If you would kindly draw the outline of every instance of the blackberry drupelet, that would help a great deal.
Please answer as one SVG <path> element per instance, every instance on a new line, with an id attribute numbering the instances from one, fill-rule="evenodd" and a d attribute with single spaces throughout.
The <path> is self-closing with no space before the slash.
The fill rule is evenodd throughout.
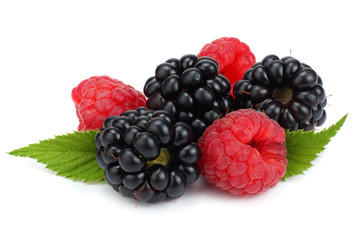
<path id="1" fill-rule="evenodd" d="M 280 59 L 275 55 L 268 55 L 262 61 L 255 64 L 244 75 L 243 80 L 238 81 L 234 86 L 233 91 L 235 98 L 235 109 L 252 108 L 256 110 L 265 112 L 268 116 L 278 122 L 284 128 L 293 131 L 300 129 L 305 131 L 314 130 L 315 126 L 320 126 L 326 121 L 326 112 L 324 108 L 327 104 L 327 100 L 322 80 L 312 68 L 306 64 L 302 63 L 296 59 L 288 56 Z"/>
<path id="2" fill-rule="evenodd" d="M 218 73 L 219 65 L 215 60 L 209 57 L 202 57 L 198 58 L 196 55 L 188 54 L 178 59 L 172 58 L 157 66 L 154 77 L 149 78 L 146 82 L 144 88 L 144 92 L 148 99 L 146 105 L 149 109 L 158 110 L 164 110 L 169 112 L 174 116 L 175 120 L 188 123 L 192 128 L 194 132 L 194 140 L 196 141 L 213 121 L 222 116 L 232 109 L 234 100 L 230 93 L 231 86 L 228 80 L 222 75 Z"/>
<path id="3" fill-rule="evenodd" d="M 139 109 L 124 112 L 119 116 L 110 116 L 103 122 L 103 127 L 95 137 L 95 144 L 97 148 L 97 152 L 96 157 L 98 165 L 105 170 L 105 179 L 114 190 L 120 192 L 125 196 L 142 201 L 153 203 L 162 201 L 167 197 L 179 197 L 184 193 L 186 184 L 194 183 L 198 179 L 200 172 L 197 162 L 199 160 L 201 153 L 197 143 L 193 142 L 193 132 L 190 126 L 183 122 L 175 122 L 170 113 L 161 110 L 157 111 L 152 110 L 148 110 L 144 107 L 137 108 Z"/>

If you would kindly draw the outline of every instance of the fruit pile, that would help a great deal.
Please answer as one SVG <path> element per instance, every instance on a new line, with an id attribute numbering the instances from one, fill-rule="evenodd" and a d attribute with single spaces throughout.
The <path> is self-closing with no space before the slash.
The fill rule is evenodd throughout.
<path id="1" fill-rule="evenodd" d="M 291 56 L 280 58 L 275 55 L 268 55 L 259 62 L 255 63 L 255 58 L 248 45 L 235 38 L 220 38 L 204 46 L 198 55 L 188 54 L 179 58 L 171 58 L 156 67 L 154 76 L 146 81 L 143 90 L 144 94 L 118 80 L 105 76 L 95 76 L 80 82 L 71 92 L 79 122 L 78 132 L 61 136 L 9 152 L 13 155 L 34 157 L 60 175 L 74 180 L 93 181 L 105 181 L 116 191 L 127 197 L 140 201 L 152 203 L 160 202 L 167 198 L 177 198 L 184 194 L 186 186 L 195 183 L 201 173 L 207 181 L 218 188 L 235 195 L 244 196 L 262 193 L 275 186 L 282 179 L 303 173 L 345 122 L 346 116 L 329 128 L 317 133 L 313 130 L 325 122 L 327 100 L 322 80 L 310 66 Z"/>
<path id="2" fill-rule="evenodd" d="M 326 118 L 325 106 L 326 98 L 321 79 L 312 68 L 292 57 L 279 58 L 275 55 L 266 56 L 261 62 L 255 63 L 255 58 L 247 45 L 235 38 L 220 38 L 204 46 L 198 55 L 188 54 L 179 58 L 171 58 L 156 67 L 154 76 L 146 80 L 143 91 L 147 98 L 145 107 L 116 114 L 108 110 L 108 117 L 96 136 L 97 162 L 101 168 L 105 170 L 105 179 L 109 185 L 122 194 L 140 201 L 159 202 L 168 197 L 179 197 L 184 193 L 186 185 L 196 181 L 201 171 L 206 180 L 219 188 L 236 195 L 251 195 L 263 192 L 277 184 L 285 173 L 287 164 L 285 142 L 285 129 L 292 131 L 300 129 L 307 131 L 323 124 Z M 102 86 L 97 92 L 94 88 L 81 84 L 73 90 L 73 98 L 79 113 L 89 108 L 78 107 L 76 93 L 81 92 L 84 100 L 89 94 L 94 100 L 103 98 Z M 117 95 L 114 89 L 112 98 L 119 99 L 123 110 L 127 104 L 133 102 L 140 94 L 136 92 Z M 93 94 L 83 93 L 90 88 Z M 137 103 L 143 104 L 141 97 Z M 98 106 L 108 109 L 108 105 Z M 109 94 L 111 88 L 107 86 Z"/>

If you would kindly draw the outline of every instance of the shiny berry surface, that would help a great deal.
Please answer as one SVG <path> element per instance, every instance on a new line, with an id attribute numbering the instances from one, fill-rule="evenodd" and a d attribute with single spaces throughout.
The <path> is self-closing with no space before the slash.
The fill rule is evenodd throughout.
<path id="1" fill-rule="evenodd" d="M 153 203 L 161 202 L 166 198 L 176 198 L 181 196 L 185 191 L 186 185 L 194 183 L 198 179 L 200 172 L 197 162 L 200 158 L 200 150 L 197 144 L 194 140 L 195 133 L 190 124 L 179 121 L 175 122 L 173 115 L 167 111 L 161 110 L 156 111 L 147 109 L 143 106 L 135 110 L 126 111 L 119 116 L 112 116 L 105 120 L 101 129 L 97 134 L 95 138 L 95 144 L 97 148 L 96 159 L 97 163 L 104 171 L 106 182 L 116 191 L 127 197 L 146 202 Z M 171 66 L 165 65 L 164 69 L 160 69 L 159 73 L 166 75 Z M 177 66 L 181 63 L 173 59 L 167 63 L 173 66 Z M 186 61 L 190 63 L 191 58 Z"/>
<path id="2" fill-rule="evenodd" d="M 219 64 L 213 59 L 207 56 L 198 58 L 196 55 L 188 54 L 178 59 L 172 58 L 161 64 L 155 69 L 155 76 L 146 81 L 144 88 L 144 92 L 148 99 L 146 105 L 148 109 L 167 111 L 173 115 L 176 121 L 182 121 L 187 123 L 193 128 L 194 136 L 194 141 L 198 140 L 207 127 L 216 119 L 222 117 L 228 112 L 232 110 L 234 105 L 234 100 L 230 93 L 231 85 L 224 75 L 218 74 L 219 68 Z"/>
<path id="3" fill-rule="evenodd" d="M 267 55 L 261 62 L 254 64 L 252 68 L 245 73 L 243 79 L 235 83 L 233 90 L 235 98 L 235 109 L 251 108 L 265 113 L 271 118 L 278 122 L 284 128 L 293 131 L 300 129 L 306 131 L 313 130 L 324 123 L 326 119 L 326 112 L 324 108 L 327 104 L 327 100 L 322 80 L 310 66 L 301 62 L 295 58 L 288 56 L 280 59 L 275 55 Z"/>

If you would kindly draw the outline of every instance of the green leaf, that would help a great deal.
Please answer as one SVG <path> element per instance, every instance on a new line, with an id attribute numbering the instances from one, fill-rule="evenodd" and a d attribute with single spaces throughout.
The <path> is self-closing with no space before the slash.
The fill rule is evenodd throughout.
<path id="1" fill-rule="evenodd" d="M 55 171 L 59 175 L 74 180 L 79 180 L 85 182 L 96 182 L 103 181 L 104 170 L 99 167 L 96 161 L 96 148 L 94 142 L 96 131 L 90 131 L 78 132 L 74 132 L 69 134 L 56 136 L 54 138 L 41 141 L 35 144 L 30 144 L 29 146 L 14 150 L 9 153 L 10 155 L 33 158 L 46 165 L 46 168 Z"/>
<path id="2" fill-rule="evenodd" d="M 304 132 L 300 130 L 294 132 L 286 131 L 286 138 L 287 158 L 288 162 L 287 169 L 285 175 L 282 179 L 283 180 L 296 175 L 303 174 L 303 172 L 312 166 L 312 161 L 317 158 L 318 154 L 324 150 L 326 145 L 330 142 L 331 138 L 335 136 L 338 131 L 342 126 L 346 119 L 348 114 L 347 114 L 338 121 L 338 122 L 330 127 L 319 132 L 312 131 Z"/>

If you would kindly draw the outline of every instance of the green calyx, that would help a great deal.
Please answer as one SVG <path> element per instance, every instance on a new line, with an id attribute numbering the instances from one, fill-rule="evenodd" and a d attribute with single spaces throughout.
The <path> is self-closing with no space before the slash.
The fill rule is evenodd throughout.
<path id="1" fill-rule="evenodd" d="M 276 100 L 280 102 L 285 105 L 286 104 L 292 99 L 294 91 L 289 87 L 285 86 L 286 87 L 277 88 L 273 91 L 273 95 L 272 97 Z"/>
<path id="2" fill-rule="evenodd" d="M 164 166 L 167 167 L 170 162 L 172 157 L 167 148 L 162 148 L 161 147 L 159 156 L 154 160 L 150 161 L 147 162 L 147 168 L 149 168 L 153 165 L 155 164 L 159 164 Z"/>

